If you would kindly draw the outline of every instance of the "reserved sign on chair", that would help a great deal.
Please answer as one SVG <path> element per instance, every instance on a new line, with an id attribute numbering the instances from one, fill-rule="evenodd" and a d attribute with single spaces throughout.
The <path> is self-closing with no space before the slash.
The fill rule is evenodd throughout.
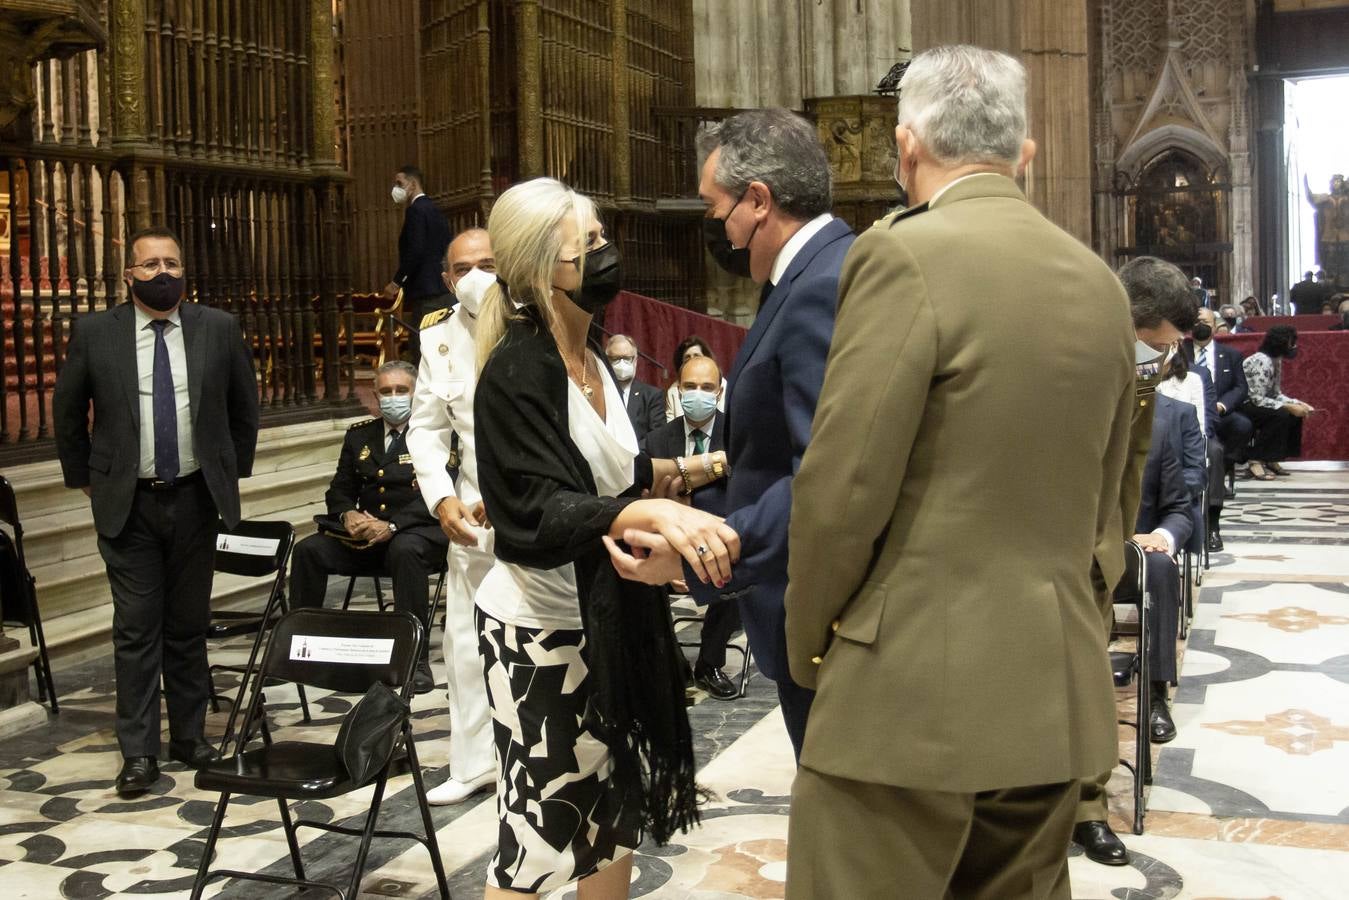
<path id="1" fill-rule="evenodd" d="M 301 661 L 386 665 L 390 662 L 394 646 L 394 639 L 356 638 L 292 634 L 289 659 Z"/>

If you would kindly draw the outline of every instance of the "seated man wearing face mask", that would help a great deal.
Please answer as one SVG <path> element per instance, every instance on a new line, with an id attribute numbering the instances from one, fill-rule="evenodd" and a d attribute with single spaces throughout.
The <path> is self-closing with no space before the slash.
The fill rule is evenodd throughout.
<path id="1" fill-rule="evenodd" d="M 689 458 L 695 466 L 713 467 L 718 457 L 725 457 L 725 414 L 717 410 L 723 393 L 720 367 L 710 355 L 691 356 L 682 366 L 677 379 L 682 415 L 645 435 L 641 447 L 654 459 Z M 718 598 L 708 604 L 702 627 L 698 659 L 693 668 L 693 682 L 717 700 L 733 700 L 739 690 L 723 671 L 726 659 L 726 649 L 731 637 L 741 626 L 738 603 Z M 691 493 L 692 505 L 714 515 L 724 515 L 726 510 L 726 481 L 718 479 Z M 687 592 L 687 585 L 683 581 L 672 584 L 676 590 Z"/>
<path id="2" fill-rule="evenodd" d="M 395 608 L 415 615 L 425 626 L 429 626 L 429 577 L 441 568 L 449 542 L 422 499 L 405 436 L 417 371 L 407 362 L 395 361 L 381 365 L 375 378 L 381 417 L 354 423 L 346 434 L 338 466 L 324 499 L 333 528 L 307 538 L 294 547 L 291 583 L 292 607 L 323 606 L 328 575 L 359 576 L 387 575 L 391 578 Z M 433 690 L 434 681 L 424 647 L 414 678 L 414 690 L 420 694 Z"/>

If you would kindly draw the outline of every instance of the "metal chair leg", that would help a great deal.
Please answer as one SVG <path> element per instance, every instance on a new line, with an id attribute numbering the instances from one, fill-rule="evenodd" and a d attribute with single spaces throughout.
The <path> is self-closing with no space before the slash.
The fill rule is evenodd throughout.
<path id="1" fill-rule="evenodd" d="M 229 792 L 224 792 L 220 796 L 209 832 L 202 852 L 202 856 L 191 892 L 191 900 L 200 900 L 206 883 L 215 847 L 223 821 L 230 796 Z"/>
<path id="2" fill-rule="evenodd" d="M 430 812 L 420 766 L 416 753 L 410 722 L 405 728 L 405 745 L 408 756 L 412 778 L 428 845 L 427 849 L 431 858 L 433 870 L 442 900 L 450 900 L 450 895 L 436 835 L 435 826 Z"/>
<path id="3" fill-rule="evenodd" d="M 284 798 L 277 798 L 283 827 L 286 837 L 296 877 L 302 880 L 306 879 L 299 846 L 287 802 Z"/>
<path id="4" fill-rule="evenodd" d="M 365 866 L 387 780 L 387 768 L 381 774 L 376 783 L 374 792 L 364 826 L 352 876 L 347 896 L 355 899 L 359 894 L 359 887 Z"/>

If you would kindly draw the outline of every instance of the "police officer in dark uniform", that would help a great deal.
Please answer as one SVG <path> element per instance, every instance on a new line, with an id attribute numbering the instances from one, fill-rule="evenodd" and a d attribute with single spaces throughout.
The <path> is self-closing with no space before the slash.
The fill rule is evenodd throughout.
<path id="1" fill-rule="evenodd" d="M 375 380 L 382 417 L 354 423 L 346 434 L 337 469 L 325 497 L 328 515 L 320 521 L 320 532 L 301 541 L 293 552 L 291 580 L 293 607 L 322 606 L 328 575 L 387 575 L 392 578 L 395 608 L 412 613 L 429 628 L 429 577 L 444 564 L 449 542 L 420 495 L 405 435 L 417 371 L 407 362 L 397 361 L 380 366 Z M 416 693 L 430 692 L 435 685 L 424 646 L 413 682 Z"/>

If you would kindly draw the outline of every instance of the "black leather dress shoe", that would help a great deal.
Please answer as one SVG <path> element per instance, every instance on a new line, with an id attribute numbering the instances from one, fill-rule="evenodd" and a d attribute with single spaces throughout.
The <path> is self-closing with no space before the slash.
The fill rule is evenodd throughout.
<path id="1" fill-rule="evenodd" d="M 1150 738 L 1153 743 L 1162 744 L 1168 743 L 1176 737 L 1177 731 L 1166 702 L 1154 696 L 1152 700 L 1149 718 L 1149 726 Z"/>
<path id="2" fill-rule="evenodd" d="M 1089 859 L 1100 864 L 1114 866 L 1123 866 L 1128 864 L 1128 853 L 1123 843 L 1114 833 L 1106 822 L 1099 821 L 1078 822 L 1073 831 L 1072 840 L 1083 847 Z"/>
<path id="3" fill-rule="evenodd" d="M 415 695 L 427 694 L 435 689 L 435 680 L 427 659 L 421 659 L 414 672 L 412 680 L 413 691 Z"/>
<path id="4" fill-rule="evenodd" d="M 1224 543 L 1219 532 L 1215 531 L 1208 536 L 1207 543 L 1207 548 L 1210 553 L 1215 553 L 1223 551 L 1224 547 Z"/>
<path id="5" fill-rule="evenodd" d="M 120 798 L 129 798 L 137 796 L 145 792 L 158 780 L 159 774 L 157 762 L 154 757 L 129 757 L 124 760 L 123 766 L 116 780 L 116 791 Z"/>
<path id="6" fill-rule="evenodd" d="M 220 760 L 219 753 L 214 746 L 203 739 L 199 738 L 194 740 L 180 741 L 171 741 L 169 748 L 169 755 L 171 759 L 179 762 L 190 768 L 197 769 L 209 763 Z"/>
<path id="7" fill-rule="evenodd" d="M 694 669 L 695 684 L 716 699 L 726 701 L 734 699 L 738 696 L 738 690 L 732 681 L 728 678 L 720 667 L 706 666 L 699 662 Z"/>

